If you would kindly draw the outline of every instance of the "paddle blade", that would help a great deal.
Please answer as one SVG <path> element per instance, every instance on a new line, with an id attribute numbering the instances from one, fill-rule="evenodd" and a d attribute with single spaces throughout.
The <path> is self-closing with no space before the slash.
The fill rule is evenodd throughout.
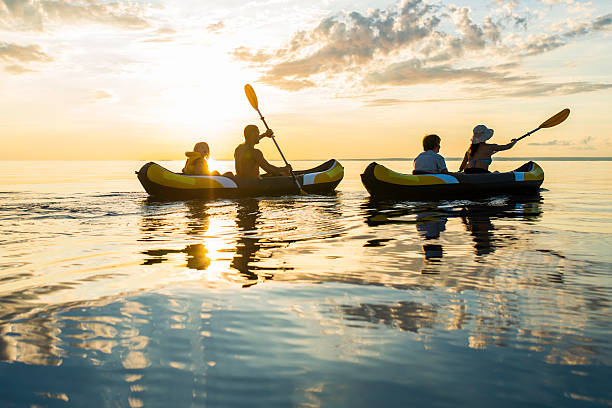
<path id="1" fill-rule="evenodd" d="M 258 102 L 257 97 L 254 90 L 250 84 L 246 84 L 244 88 L 245 92 L 246 95 L 252 107 L 256 110 L 258 110 Z"/>
<path id="2" fill-rule="evenodd" d="M 541 128 L 547 128 L 555 126 L 561 123 L 569 116 L 570 110 L 566 108 L 544 122 L 538 127 Z"/>

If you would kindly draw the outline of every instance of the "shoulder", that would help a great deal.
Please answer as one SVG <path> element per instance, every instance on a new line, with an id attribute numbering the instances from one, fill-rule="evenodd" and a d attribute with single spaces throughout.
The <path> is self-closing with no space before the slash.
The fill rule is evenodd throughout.
<path id="1" fill-rule="evenodd" d="M 431 157 L 435 159 L 436 160 L 440 161 L 444 161 L 444 157 L 438 153 L 431 151 Z"/>
<path id="2" fill-rule="evenodd" d="M 243 152 L 245 147 L 244 144 L 241 144 L 235 148 L 234 155 L 241 154 Z"/>

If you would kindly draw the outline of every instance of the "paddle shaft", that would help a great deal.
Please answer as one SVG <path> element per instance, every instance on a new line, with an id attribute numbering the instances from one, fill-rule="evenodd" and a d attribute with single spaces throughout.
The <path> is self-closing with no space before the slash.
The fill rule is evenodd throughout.
<path id="1" fill-rule="evenodd" d="M 563 122 L 569 116 L 570 110 L 567 108 L 561 111 L 544 122 L 537 128 L 516 139 L 515 143 L 524 138 L 532 134 L 538 130 L 543 128 L 547 128 L 555 126 Z"/>
<path id="2" fill-rule="evenodd" d="M 541 129 L 540 127 L 539 127 L 535 129 L 516 139 L 515 143 L 524 138 L 528 136 Z"/>
<path id="3" fill-rule="evenodd" d="M 271 137 L 282 158 L 286 165 L 286 166 L 290 166 L 286 159 L 279 146 L 275 139 L 274 135 L 271 136 Z M 294 170 L 290 170 L 290 173 L 294 180 L 300 191 L 303 191 L 301 186 L 298 180 L 293 171 Z M 257 107 L 256 109 L 262 121 L 266 128 L 266 130 L 270 130 L 270 129 L 265 120 L 265 119 Z"/>

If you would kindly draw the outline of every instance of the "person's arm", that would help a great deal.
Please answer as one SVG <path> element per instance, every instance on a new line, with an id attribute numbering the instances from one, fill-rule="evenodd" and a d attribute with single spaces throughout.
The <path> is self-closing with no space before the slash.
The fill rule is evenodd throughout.
<path id="1" fill-rule="evenodd" d="M 273 129 L 267 129 L 266 132 L 263 133 L 259 135 L 259 140 L 260 140 L 266 137 L 272 137 L 274 133 L 272 130 Z"/>
<path id="2" fill-rule="evenodd" d="M 507 150 L 511 148 L 516 144 L 517 140 L 518 139 L 512 139 L 510 143 L 504 145 L 500 145 L 494 144 L 490 145 L 492 149 L 492 153 L 494 153 L 498 151 L 502 151 Z"/>
<path id="3" fill-rule="evenodd" d="M 242 174 L 241 165 L 239 160 L 238 159 L 238 152 L 240 147 L 237 147 L 235 150 L 234 154 L 235 164 L 235 168 L 236 174 L 237 176 Z"/>
<path id="4" fill-rule="evenodd" d="M 463 160 L 459 168 L 459 172 L 461 172 L 466 168 L 468 160 L 468 152 L 466 152 L 464 156 Z"/>
<path id="5" fill-rule="evenodd" d="M 286 167 L 278 167 L 271 164 L 265 159 L 261 151 L 255 148 L 255 157 L 256 161 L 260 168 L 261 168 L 267 173 L 275 175 L 280 175 Z"/>

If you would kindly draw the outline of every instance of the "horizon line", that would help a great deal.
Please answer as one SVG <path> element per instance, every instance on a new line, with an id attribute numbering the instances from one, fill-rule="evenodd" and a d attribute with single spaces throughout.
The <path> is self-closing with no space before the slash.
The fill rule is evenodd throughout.
<path id="1" fill-rule="evenodd" d="M 599 161 L 612 161 L 612 156 L 544 156 L 532 157 L 520 156 L 518 157 L 496 157 L 494 161 L 515 161 L 519 160 L 536 161 L 584 161 L 588 160 Z M 74 159 L 0 159 L 0 162 L 21 161 L 67 161 L 98 162 L 113 161 L 117 162 L 134 161 L 183 161 L 183 158 L 177 159 L 166 158 L 150 159 L 114 159 L 111 158 L 107 159 L 92 159 L 88 160 Z M 415 158 L 397 157 L 384 157 L 362 158 L 334 158 L 339 161 L 366 161 L 370 160 L 391 161 L 413 161 Z M 308 159 L 293 159 L 290 161 L 326 161 L 331 158 L 322 159 L 318 158 L 310 158 Z M 463 160 L 463 157 L 445 157 L 445 160 L 458 161 Z M 233 161 L 233 159 L 223 159 L 219 158 L 213 160 L 222 161 Z"/>

